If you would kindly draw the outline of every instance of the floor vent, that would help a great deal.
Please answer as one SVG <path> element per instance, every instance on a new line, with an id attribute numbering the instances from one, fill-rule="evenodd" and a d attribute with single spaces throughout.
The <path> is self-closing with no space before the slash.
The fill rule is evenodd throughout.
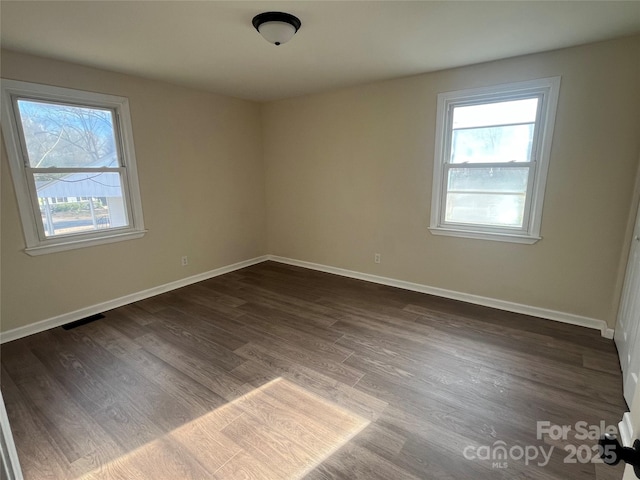
<path id="1" fill-rule="evenodd" d="M 105 315 L 101 314 L 97 314 L 66 324 L 62 326 L 63 329 L 68 330 L 87 324 L 97 320 L 105 318 Z"/>

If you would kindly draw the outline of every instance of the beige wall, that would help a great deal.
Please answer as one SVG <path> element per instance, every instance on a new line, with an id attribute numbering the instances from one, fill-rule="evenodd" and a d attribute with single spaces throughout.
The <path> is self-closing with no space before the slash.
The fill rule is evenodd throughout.
<path id="1" fill-rule="evenodd" d="M 3 77 L 129 97 L 145 223 L 149 231 L 142 239 L 33 257 L 26 255 L 15 195 L 8 170 L 6 151 L 2 142 L 1 199 L 1 262 L 2 266 L 1 329 L 5 331 L 213 269 L 265 254 L 266 246 L 264 171 L 262 160 L 260 109 L 258 104 L 65 63 L 3 51 L 1 59 Z M 181 267 L 180 258 L 183 254 L 189 256 L 189 266 Z"/>
<path id="2" fill-rule="evenodd" d="M 625 238 L 640 147 L 640 36 L 440 72 L 270 103 L 263 106 L 263 133 L 267 186 L 268 251 L 273 254 L 432 286 L 605 320 L 614 327 Z M 441 92 L 560 75 L 562 80 L 541 231 L 544 240 L 532 245 L 432 236 L 428 230 L 430 208 L 437 93 Z M 382 253 L 382 264 L 373 264 L 374 252 Z"/>

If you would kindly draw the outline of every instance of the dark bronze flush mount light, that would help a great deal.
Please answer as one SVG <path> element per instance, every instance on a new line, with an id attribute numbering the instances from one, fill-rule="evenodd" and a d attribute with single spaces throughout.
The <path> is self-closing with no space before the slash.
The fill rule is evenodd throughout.
<path id="1" fill-rule="evenodd" d="M 289 41 L 301 27 L 301 21 L 296 17 L 288 13 L 280 12 L 265 12 L 255 16 L 252 21 L 253 25 L 260 34 L 269 42 L 278 46 Z"/>

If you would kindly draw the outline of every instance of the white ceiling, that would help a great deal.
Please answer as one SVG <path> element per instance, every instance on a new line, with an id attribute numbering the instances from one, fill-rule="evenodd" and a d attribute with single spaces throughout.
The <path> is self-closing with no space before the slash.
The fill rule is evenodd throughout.
<path id="1" fill-rule="evenodd" d="M 399 1 L 41 1 L 1 1 L 1 47 L 166 81 L 232 96 L 260 101 L 278 99 L 364 83 L 592 42 L 640 32 L 640 1 Z M 255 14 L 272 10 L 289 12 L 301 18 L 302 28 L 288 44 L 277 47 L 263 40 L 250 23 Z"/>

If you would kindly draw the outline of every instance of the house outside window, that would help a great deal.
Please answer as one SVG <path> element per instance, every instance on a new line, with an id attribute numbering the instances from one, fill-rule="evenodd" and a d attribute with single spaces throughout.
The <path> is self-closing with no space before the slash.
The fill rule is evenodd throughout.
<path id="1" fill-rule="evenodd" d="M 12 177 L 16 192 L 26 243 L 26 253 L 35 255 L 141 237 L 145 232 L 144 228 L 128 102 L 127 98 L 75 90 L 2 79 L 2 127 L 7 146 Z"/>
<path id="2" fill-rule="evenodd" d="M 434 234 L 533 244 L 540 239 L 542 209 L 560 82 L 560 76 L 490 87 L 443 93 L 438 96 L 436 142 L 430 231 Z"/>

